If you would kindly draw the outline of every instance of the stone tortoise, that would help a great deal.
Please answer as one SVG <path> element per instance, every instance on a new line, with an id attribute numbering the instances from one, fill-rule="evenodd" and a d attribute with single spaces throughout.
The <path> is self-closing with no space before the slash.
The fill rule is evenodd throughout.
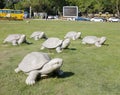
<path id="1" fill-rule="evenodd" d="M 67 33 L 64 38 L 69 38 L 73 40 L 76 40 L 80 38 L 81 36 L 81 32 L 71 31 Z"/>
<path id="2" fill-rule="evenodd" d="M 7 43 L 12 43 L 12 45 L 20 45 L 22 43 L 27 43 L 28 45 L 28 42 L 26 40 L 26 35 L 22 34 L 11 34 L 7 36 L 3 42 L 4 44 Z"/>
<path id="3" fill-rule="evenodd" d="M 63 51 L 61 50 L 68 48 L 68 47 L 70 43 L 70 39 L 66 38 L 68 39 L 60 40 L 59 38 L 55 37 L 51 37 L 49 38 L 45 41 L 42 43 L 41 51 L 42 50 L 46 48 L 49 49 L 54 49 L 55 48 L 58 54 L 59 53 Z"/>
<path id="4" fill-rule="evenodd" d="M 47 39 L 47 37 L 45 33 L 40 31 L 36 31 L 32 33 L 30 37 L 30 38 L 34 38 L 34 40 L 38 40 L 43 38 L 46 39 Z"/>
<path id="5" fill-rule="evenodd" d="M 35 81 L 38 75 L 40 75 L 42 77 L 48 76 L 50 74 L 54 72 L 59 75 L 62 75 L 63 73 L 62 69 L 61 71 L 60 69 L 63 64 L 63 60 L 61 58 L 57 58 L 51 59 L 47 53 L 39 52 L 32 52 L 28 54 L 27 54 L 23 59 L 15 70 L 16 73 L 20 72 L 21 71 L 22 71 L 27 74 L 28 74 L 28 76 L 26 80 L 26 83 L 27 85 L 31 85 L 35 84 Z"/>
<path id="6" fill-rule="evenodd" d="M 106 39 L 106 37 L 99 37 L 101 38 L 94 36 L 87 36 L 83 38 L 82 41 L 83 44 L 95 44 L 95 46 L 100 47 L 101 47 L 101 45 L 105 43 Z"/>

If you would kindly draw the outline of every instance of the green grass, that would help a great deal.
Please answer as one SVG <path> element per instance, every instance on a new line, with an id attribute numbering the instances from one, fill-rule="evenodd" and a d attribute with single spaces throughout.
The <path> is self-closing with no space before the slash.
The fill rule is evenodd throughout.
<path id="1" fill-rule="evenodd" d="M 54 21 L 50 20 L 48 21 L 36 20 L 31 20 L 30 23 L 26 23 L 26 21 L 0 21 L 0 95 L 120 95 L 120 23 L 104 23 L 82 22 L 60 21 Z M 58 57 L 63 58 L 64 62 L 64 64 L 62 68 L 61 68 L 65 73 L 63 77 L 52 77 L 45 79 L 38 80 L 36 84 L 32 86 L 25 85 L 25 81 L 27 77 L 27 75 L 22 72 L 18 74 L 15 73 L 14 70 L 26 54 L 33 51 L 37 51 L 41 52 L 40 48 L 41 44 L 44 40 L 44 39 L 38 41 L 34 41 L 34 40 L 29 38 L 32 32 L 37 31 L 39 31 L 37 30 L 44 31 L 48 37 L 55 37 L 53 36 L 63 39 L 64 35 L 69 31 L 78 31 L 82 32 L 82 38 L 87 35 L 94 35 L 99 37 L 104 36 L 108 37 L 107 38 L 106 45 L 104 45 L 100 48 L 95 47 L 94 45 L 85 45 L 81 44 L 81 39 L 79 39 L 75 41 L 71 41 L 71 43 L 69 47 L 69 49 L 63 51 L 62 53 L 58 54 L 53 49 L 50 54 L 51 58 Z M 13 46 L 10 44 L 2 44 L 3 41 L 8 34 L 12 34 L 14 33 L 23 33 L 27 35 L 28 42 L 29 41 L 33 43 L 34 44 L 29 45 L 23 44 L 19 46 Z M 49 53 L 48 49 L 43 51 Z"/>

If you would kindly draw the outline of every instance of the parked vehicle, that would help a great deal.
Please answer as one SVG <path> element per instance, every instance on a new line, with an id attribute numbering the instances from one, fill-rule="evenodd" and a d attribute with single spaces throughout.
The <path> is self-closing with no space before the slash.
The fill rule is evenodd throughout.
<path id="1" fill-rule="evenodd" d="M 97 22 L 103 22 L 104 20 L 103 19 L 98 17 L 93 17 L 95 18 L 91 18 L 90 21 Z"/>
<path id="2" fill-rule="evenodd" d="M 48 16 L 48 19 L 54 19 L 54 16 L 50 16 L 52 15 Z"/>
<path id="3" fill-rule="evenodd" d="M 120 18 L 119 18 L 112 17 L 107 20 L 110 22 L 120 22 Z"/>
<path id="4" fill-rule="evenodd" d="M 48 18 L 49 19 L 58 19 L 58 15 L 54 16 L 53 15 L 49 15 Z"/>
<path id="5" fill-rule="evenodd" d="M 90 21 L 90 19 L 88 18 L 82 17 L 78 17 L 74 19 L 76 20 L 74 21 Z"/>

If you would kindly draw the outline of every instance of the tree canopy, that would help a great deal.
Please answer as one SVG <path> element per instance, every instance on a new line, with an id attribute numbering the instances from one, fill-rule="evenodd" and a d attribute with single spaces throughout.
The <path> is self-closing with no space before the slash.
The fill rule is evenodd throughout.
<path id="1" fill-rule="evenodd" d="M 29 7 L 31 6 L 32 7 L 32 11 L 35 12 L 47 12 L 49 14 L 53 15 L 57 14 L 58 15 L 62 14 L 63 5 L 64 6 L 78 6 L 79 10 L 82 14 L 95 13 L 103 12 L 102 13 L 108 12 L 114 14 L 118 14 L 119 17 L 120 15 L 120 0 L 0 0 L 0 8 L 7 8 L 22 9 L 28 11 L 29 11 Z"/>

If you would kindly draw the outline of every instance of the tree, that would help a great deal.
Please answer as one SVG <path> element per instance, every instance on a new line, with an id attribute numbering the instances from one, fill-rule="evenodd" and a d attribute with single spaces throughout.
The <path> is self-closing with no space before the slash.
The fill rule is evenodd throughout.
<path id="1" fill-rule="evenodd" d="M 0 0 L 0 9 L 4 8 L 5 4 L 5 0 Z"/>
<path id="2" fill-rule="evenodd" d="M 113 13 L 115 14 L 116 13 L 120 18 L 120 0 L 111 0 L 112 7 L 111 5 Z"/>
<path id="3" fill-rule="evenodd" d="M 23 9 L 29 11 L 29 7 L 31 6 L 32 7 L 32 11 L 37 12 L 46 12 L 51 15 L 61 15 L 62 13 L 63 6 L 78 6 L 79 12 L 80 12 L 84 15 L 90 13 L 96 13 L 103 12 L 103 13 L 107 12 L 115 14 L 117 13 L 119 17 L 120 15 L 120 0 L 0 0 L 0 8 L 6 8 Z"/>
<path id="4" fill-rule="evenodd" d="M 4 3 L 5 1 L 5 6 L 4 7 L 6 8 L 15 9 L 14 5 L 20 1 L 21 0 L 5 0 Z"/>
<path id="5" fill-rule="evenodd" d="M 116 0 L 116 11 L 119 17 L 120 17 L 120 0 Z"/>

